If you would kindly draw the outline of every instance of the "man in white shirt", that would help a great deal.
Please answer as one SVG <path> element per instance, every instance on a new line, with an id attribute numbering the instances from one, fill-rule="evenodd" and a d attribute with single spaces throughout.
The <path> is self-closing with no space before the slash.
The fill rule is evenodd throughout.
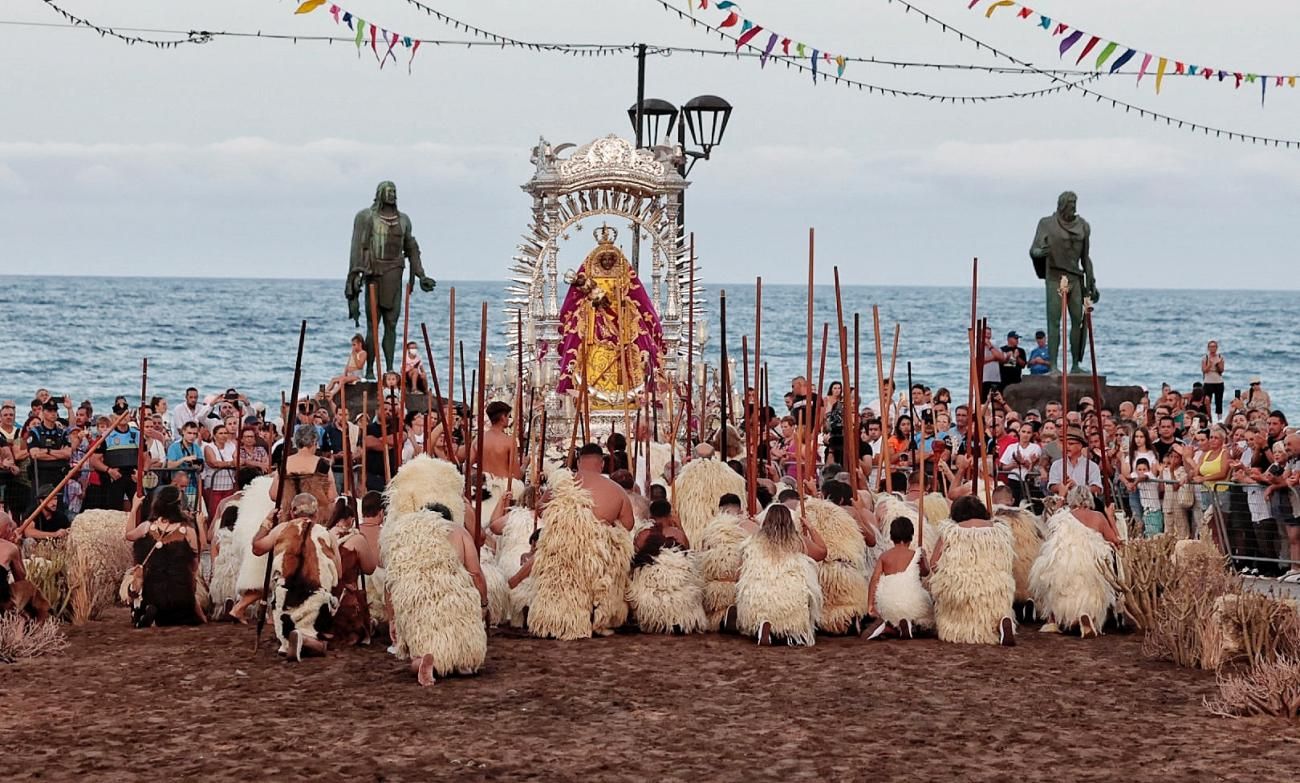
<path id="1" fill-rule="evenodd" d="M 189 387 L 185 393 L 185 402 L 171 410 L 172 424 L 172 432 L 176 433 L 178 438 L 185 423 L 194 422 L 199 425 L 209 411 L 209 407 L 199 402 L 198 390 L 194 387 Z"/>
<path id="2" fill-rule="evenodd" d="M 1099 466 L 1084 456 L 1087 440 L 1082 431 L 1072 427 L 1066 433 L 1064 457 L 1053 462 L 1049 472 L 1049 486 L 1052 492 L 1064 498 L 1071 487 L 1087 485 L 1096 497 L 1102 493 L 1101 471 Z"/>
<path id="3" fill-rule="evenodd" d="M 1035 474 L 1043 453 L 1041 447 L 1033 441 L 1033 429 L 1027 422 L 1020 425 L 1018 441 L 1005 449 L 1000 460 L 1000 464 L 1007 477 L 1007 483 L 1013 494 L 1017 505 L 1029 496 L 1029 477 Z"/>

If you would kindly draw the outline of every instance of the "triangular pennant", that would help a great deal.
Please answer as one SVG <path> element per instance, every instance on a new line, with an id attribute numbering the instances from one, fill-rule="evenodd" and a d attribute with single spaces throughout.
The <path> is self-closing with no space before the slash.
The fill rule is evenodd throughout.
<path id="1" fill-rule="evenodd" d="M 1063 56 L 1073 45 L 1079 41 L 1083 34 L 1082 31 L 1077 30 L 1072 33 L 1063 39 L 1059 47 L 1059 56 L 1063 57 Z"/>
<path id="2" fill-rule="evenodd" d="M 1091 37 L 1079 56 L 1076 60 L 1076 65 L 1080 64 L 1082 60 L 1087 56 L 1100 40 L 1099 36 L 1091 36 Z"/>
<path id="3" fill-rule="evenodd" d="M 1136 50 L 1130 48 L 1119 57 L 1111 66 L 1109 73 L 1114 74 L 1130 61 L 1136 54 Z"/>
<path id="4" fill-rule="evenodd" d="M 1114 42 L 1109 42 L 1099 55 L 1095 63 L 1095 68 L 1100 69 L 1111 55 L 1115 52 L 1118 47 L 1118 44 Z"/>
<path id="5" fill-rule="evenodd" d="M 739 20 L 739 15 L 733 11 L 725 18 L 723 22 L 718 25 L 719 28 L 725 28 L 733 26 L 737 24 Z"/>
<path id="6" fill-rule="evenodd" d="M 326 0 L 306 0 L 300 4 L 295 11 L 295 14 L 305 14 L 310 13 L 325 4 Z"/>

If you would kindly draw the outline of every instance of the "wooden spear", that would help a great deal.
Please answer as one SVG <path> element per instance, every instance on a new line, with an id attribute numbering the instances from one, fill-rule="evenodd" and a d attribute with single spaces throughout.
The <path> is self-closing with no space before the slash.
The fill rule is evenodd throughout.
<path id="1" fill-rule="evenodd" d="M 265 565 L 262 596 L 258 604 L 254 653 L 256 654 L 266 621 L 266 612 L 270 594 L 272 570 L 274 559 L 274 552 L 267 552 Z M 284 491 L 287 484 L 287 461 L 293 448 L 292 439 L 287 434 L 282 447 L 280 463 L 278 467 L 278 477 L 273 518 L 278 520 L 283 506 Z M 304 318 L 301 322 L 291 394 L 294 407 L 286 418 L 286 422 L 291 421 L 296 414 L 296 407 L 301 384 L 302 364 L 307 322 Z M 372 300 L 374 295 L 372 286 Z"/>
<path id="2" fill-rule="evenodd" d="M 487 384 L 485 375 L 486 369 L 488 303 L 484 300 L 481 304 L 480 348 L 478 357 L 476 411 L 476 447 L 474 480 L 471 485 L 474 489 L 475 511 L 475 527 L 474 534 L 476 546 L 480 551 L 484 540 L 484 528 L 482 516 L 485 476 L 483 464 L 484 448 L 485 391 Z"/>
<path id="3" fill-rule="evenodd" d="M 889 478 L 890 472 L 890 428 L 888 424 L 888 410 L 891 393 L 886 393 L 885 386 L 879 313 L 879 309 L 877 305 L 872 306 L 879 402 L 881 409 L 878 413 L 881 421 L 881 436 L 880 472 L 887 492 L 892 488 Z"/>
<path id="4" fill-rule="evenodd" d="M 410 311 L 410 303 L 414 279 L 414 272 L 412 269 L 411 277 L 406 286 L 404 298 L 403 333 L 401 351 L 400 408 L 400 422 L 398 428 L 395 447 L 396 451 L 396 463 L 400 469 L 405 433 L 404 428 L 406 415 L 408 410 L 407 399 L 407 384 L 408 354 Z"/>
<path id="5" fill-rule="evenodd" d="M 384 372 L 378 372 L 378 417 L 380 422 L 385 486 L 391 481 L 390 446 L 387 423 L 387 395 L 384 386 Z M 379 346 L 377 288 L 372 282 L 368 287 L 372 316 L 371 321 L 373 345 L 375 346 L 375 365 L 381 371 L 383 367 L 379 360 Z M 294 407 L 286 418 L 286 422 L 296 419 L 297 396 L 296 391 L 291 402 Z M 289 442 L 294 427 L 286 427 L 285 442 Z"/>
<path id="6" fill-rule="evenodd" d="M 438 399 L 440 410 L 440 416 L 448 461 L 457 463 L 452 430 L 452 419 L 454 415 L 454 404 L 443 397 L 439 381 L 439 377 L 431 349 L 431 345 L 426 324 L 422 322 L 421 326 L 434 392 Z"/>
<path id="7" fill-rule="evenodd" d="M 690 232 L 690 248 L 688 280 L 688 347 L 687 354 L 686 383 L 687 393 L 685 401 L 685 414 L 687 422 L 686 431 L 686 443 L 688 451 L 692 448 L 693 407 L 694 357 L 696 349 L 695 342 L 695 272 L 696 262 L 694 233 Z"/>

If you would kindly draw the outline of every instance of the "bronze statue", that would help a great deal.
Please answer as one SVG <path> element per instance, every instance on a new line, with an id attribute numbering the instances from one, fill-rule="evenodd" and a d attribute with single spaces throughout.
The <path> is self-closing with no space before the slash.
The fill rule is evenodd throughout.
<path id="1" fill-rule="evenodd" d="M 1064 362 L 1058 362 L 1061 334 L 1061 297 L 1059 289 L 1063 277 L 1068 283 L 1069 338 L 1072 360 L 1070 374 L 1082 372 L 1080 365 L 1084 349 L 1083 314 L 1084 297 L 1096 303 L 1100 297 L 1090 256 L 1090 224 L 1076 212 L 1077 195 L 1067 190 L 1059 196 L 1056 212 L 1039 220 L 1030 252 L 1037 276 L 1046 282 L 1047 331 L 1049 338 L 1049 350 L 1053 371 L 1059 370 Z"/>
<path id="2" fill-rule="evenodd" d="M 350 267 L 344 291 L 349 303 L 349 315 L 359 326 L 360 310 L 359 297 L 366 296 L 367 326 L 364 334 L 367 357 L 367 379 L 374 379 L 375 348 L 372 344 L 377 317 L 382 319 L 383 331 L 382 343 L 387 371 L 392 371 L 397 326 L 403 304 L 402 282 L 406 259 L 410 259 L 411 273 L 408 288 L 418 279 L 422 290 L 428 293 L 435 288 L 435 280 L 426 276 L 422 266 L 419 246 L 413 234 L 409 216 L 397 210 L 395 185 L 390 180 L 378 184 L 373 204 L 357 213 L 354 222 L 351 246 Z M 372 312 L 368 288 L 375 284 L 378 314 Z"/>

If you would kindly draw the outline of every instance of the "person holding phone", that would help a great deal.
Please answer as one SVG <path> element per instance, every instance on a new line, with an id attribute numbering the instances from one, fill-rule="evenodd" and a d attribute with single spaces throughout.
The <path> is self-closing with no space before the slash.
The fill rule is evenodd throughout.
<path id="1" fill-rule="evenodd" d="M 1212 340 L 1208 342 L 1206 353 L 1201 360 L 1202 385 L 1206 398 L 1213 401 L 1216 417 L 1221 417 L 1224 388 L 1223 376 L 1225 364 L 1223 355 L 1218 352 L 1219 347 L 1217 341 Z"/>

